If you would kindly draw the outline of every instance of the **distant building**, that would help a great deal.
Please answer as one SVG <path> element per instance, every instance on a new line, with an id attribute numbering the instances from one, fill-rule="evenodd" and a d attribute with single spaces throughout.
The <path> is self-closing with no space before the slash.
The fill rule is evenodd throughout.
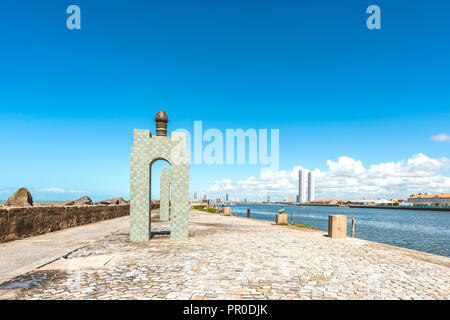
<path id="1" fill-rule="evenodd" d="M 227 201 L 228 203 L 229 199 L 229 194 L 226 194 L 225 201 Z"/>
<path id="2" fill-rule="evenodd" d="M 288 201 L 289 203 L 293 203 L 294 201 L 294 195 L 292 194 L 291 193 L 288 197 Z"/>
<path id="3" fill-rule="evenodd" d="M 307 172 L 304 170 L 299 170 L 299 203 L 305 203 L 307 198 L 306 192 Z"/>
<path id="4" fill-rule="evenodd" d="M 311 171 L 307 172 L 308 171 L 301 169 L 303 170 L 299 170 L 299 189 L 297 202 L 299 203 L 303 203 L 310 202 L 315 200 L 315 173 Z"/>
<path id="5" fill-rule="evenodd" d="M 420 194 L 416 195 L 412 195 L 408 198 L 408 202 L 413 204 L 415 206 L 450 206 L 450 194 Z"/>
<path id="6" fill-rule="evenodd" d="M 317 200 L 309 201 L 313 204 L 338 204 L 338 200 L 335 200 L 331 199 L 329 200 Z"/>
<path id="7" fill-rule="evenodd" d="M 267 196 L 267 202 L 270 202 L 270 196 Z"/>
<path id="8" fill-rule="evenodd" d="M 299 203 L 299 196 L 297 193 L 296 198 L 296 203 Z"/>
<path id="9" fill-rule="evenodd" d="M 413 203 L 407 202 L 403 202 L 399 203 L 399 206 L 404 207 L 409 207 L 414 205 Z"/>
<path id="10" fill-rule="evenodd" d="M 245 197 L 244 199 L 244 203 L 247 203 L 247 199 Z"/>
<path id="11" fill-rule="evenodd" d="M 314 201 L 315 199 L 315 176 L 314 172 L 310 171 L 308 175 L 308 202 Z"/>
<path id="12" fill-rule="evenodd" d="M 378 205 L 376 206 L 385 205 L 393 205 L 398 202 L 391 200 L 381 199 L 373 200 L 362 198 L 364 199 L 358 200 L 348 200 L 342 201 L 342 203 L 350 204 L 355 205 L 373 205 L 371 206 Z M 341 203 L 339 201 L 338 199 L 338 203 Z"/>

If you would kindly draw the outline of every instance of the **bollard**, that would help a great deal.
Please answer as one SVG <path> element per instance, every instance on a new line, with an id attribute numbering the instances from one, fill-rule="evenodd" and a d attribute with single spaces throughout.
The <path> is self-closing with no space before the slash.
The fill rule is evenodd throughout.
<path id="1" fill-rule="evenodd" d="M 293 225 L 293 213 L 291 213 L 291 225 Z"/>
<path id="2" fill-rule="evenodd" d="M 355 225 L 355 220 L 356 220 L 353 216 L 352 220 L 352 224 L 351 235 L 352 239 L 354 237 Z"/>
<path id="3" fill-rule="evenodd" d="M 247 212 L 247 218 L 250 218 L 250 210 L 248 207 Z"/>
<path id="4" fill-rule="evenodd" d="M 287 225 L 287 214 L 277 214 L 276 217 L 276 224 L 283 224 Z"/>
<path id="5" fill-rule="evenodd" d="M 328 228 L 328 236 L 332 238 L 344 238 L 346 237 L 347 225 L 347 216 L 341 215 L 329 215 Z"/>

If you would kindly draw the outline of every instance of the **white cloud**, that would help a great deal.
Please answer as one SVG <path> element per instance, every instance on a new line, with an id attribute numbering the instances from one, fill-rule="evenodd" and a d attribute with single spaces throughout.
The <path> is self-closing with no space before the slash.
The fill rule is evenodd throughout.
<path id="1" fill-rule="evenodd" d="M 431 137 L 431 140 L 436 141 L 444 142 L 445 141 L 450 141 L 450 136 L 449 134 L 441 133 L 443 134 L 438 134 Z"/>
<path id="2" fill-rule="evenodd" d="M 338 162 L 334 162 L 328 159 L 327 164 L 330 170 L 330 173 L 335 176 L 346 176 L 350 177 L 361 174 L 365 172 L 365 170 L 361 161 L 356 161 L 349 157 L 343 156 L 338 158 Z"/>
<path id="3" fill-rule="evenodd" d="M 66 191 L 65 189 L 54 187 L 51 187 L 47 188 L 40 189 L 37 191 L 44 193 L 56 193 L 61 194 L 65 193 L 78 194 L 84 193 L 84 191 L 78 190 L 72 190 Z"/>
<path id="4" fill-rule="evenodd" d="M 381 198 L 406 198 L 411 194 L 422 192 L 450 192 L 450 177 L 444 174 L 450 170 L 450 159 L 445 157 L 439 158 L 432 158 L 420 153 L 413 155 L 410 159 L 403 161 L 375 164 L 365 168 L 362 162 L 346 156 L 339 157 L 337 161 L 327 160 L 328 171 L 313 170 L 316 174 L 316 199 L 327 199 L 332 198 L 336 199 Z M 264 199 L 269 195 L 274 199 L 286 199 L 289 194 L 298 194 L 298 171 L 303 167 L 297 166 L 290 171 L 282 170 L 275 172 L 266 169 L 262 171 L 259 178 L 251 177 L 234 183 L 228 179 L 218 181 L 213 185 L 203 190 L 210 198 L 223 197 L 226 190 L 234 198 Z"/>
<path id="5" fill-rule="evenodd" d="M 52 187 L 48 187 L 50 188 L 44 188 L 39 190 L 39 192 L 43 192 L 58 193 L 65 193 L 65 190 L 60 188 Z"/>
<path id="6" fill-rule="evenodd" d="M 81 193 L 79 194 L 84 193 L 84 191 L 78 190 L 70 190 L 69 193 Z"/>

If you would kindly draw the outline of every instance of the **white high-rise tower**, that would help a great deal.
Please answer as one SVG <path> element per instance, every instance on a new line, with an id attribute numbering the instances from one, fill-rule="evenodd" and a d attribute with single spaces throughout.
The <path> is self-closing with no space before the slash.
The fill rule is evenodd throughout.
<path id="1" fill-rule="evenodd" d="M 305 203 L 306 201 L 306 188 L 307 172 L 304 170 L 299 170 L 299 203 Z"/>
<path id="2" fill-rule="evenodd" d="M 314 172 L 310 171 L 308 175 L 308 202 L 311 202 L 315 200 L 315 176 Z"/>

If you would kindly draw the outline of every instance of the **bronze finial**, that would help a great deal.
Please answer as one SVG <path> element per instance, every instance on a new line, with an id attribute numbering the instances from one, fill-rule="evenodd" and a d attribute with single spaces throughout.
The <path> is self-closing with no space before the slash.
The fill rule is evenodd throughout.
<path id="1" fill-rule="evenodd" d="M 158 111 L 158 112 L 155 117 L 156 127 L 156 136 L 167 136 L 167 124 L 169 120 L 167 114 L 162 110 Z"/>

